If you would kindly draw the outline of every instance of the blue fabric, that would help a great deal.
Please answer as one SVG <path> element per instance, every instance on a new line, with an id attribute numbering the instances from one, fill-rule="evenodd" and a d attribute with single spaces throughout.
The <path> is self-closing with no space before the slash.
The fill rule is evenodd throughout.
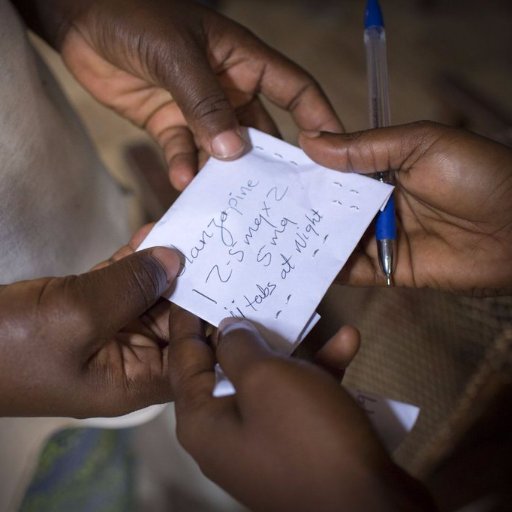
<path id="1" fill-rule="evenodd" d="M 47 442 L 40 455 L 37 469 L 20 508 L 20 512 L 128 512 L 135 510 L 134 499 L 133 457 L 130 446 L 130 430 L 108 430 L 87 428 L 65 430 L 57 433 Z"/>

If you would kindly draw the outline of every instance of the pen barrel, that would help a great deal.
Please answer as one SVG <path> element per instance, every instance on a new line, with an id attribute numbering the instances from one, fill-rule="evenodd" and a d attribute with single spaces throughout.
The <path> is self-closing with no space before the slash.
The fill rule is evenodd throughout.
<path id="1" fill-rule="evenodd" d="M 370 126 L 374 128 L 386 127 L 390 125 L 389 90 L 388 85 L 386 36 L 384 27 L 378 26 L 371 26 L 364 31 L 364 40 L 366 49 L 368 82 Z"/>
<path id="2" fill-rule="evenodd" d="M 394 197 L 395 196 L 391 195 L 383 211 L 378 214 L 377 217 L 375 227 L 377 240 L 396 240 L 396 227 L 395 210 Z"/>

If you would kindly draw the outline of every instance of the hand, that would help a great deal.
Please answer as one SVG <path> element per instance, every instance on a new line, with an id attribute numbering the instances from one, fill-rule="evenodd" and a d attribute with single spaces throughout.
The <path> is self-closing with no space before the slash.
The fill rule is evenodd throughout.
<path id="1" fill-rule="evenodd" d="M 334 169 L 367 173 L 394 169 L 396 181 L 395 197 L 398 221 L 398 244 L 397 263 L 394 279 L 398 286 L 429 287 L 478 295 L 509 294 L 512 290 L 512 150 L 500 144 L 468 132 L 428 122 L 344 135 L 305 133 L 300 136 L 301 146 L 311 158 L 320 164 Z M 384 283 L 378 263 L 375 239 L 370 234 L 350 260 L 339 278 L 345 283 L 365 286 Z"/>
<path id="2" fill-rule="evenodd" d="M 172 396 L 168 373 L 167 355 L 169 302 L 158 298 L 170 288 L 180 268 L 179 257 L 170 249 L 154 248 L 125 257 L 138 242 L 132 242 L 132 247 L 123 248 L 112 259 L 112 264 L 78 276 L 38 279 L 0 287 L 0 416 L 64 416 L 81 417 L 116 416 L 153 404 L 170 401 Z"/>
<path id="3" fill-rule="evenodd" d="M 182 309 L 172 313 L 169 351 L 171 380 L 175 396 L 178 438 L 206 475 L 254 511 L 364 511 L 432 510 L 429 499 L 413 480 L 395 466 L 380 444 L 363 413 L 351 398 L 329 374 L 309 363 L 283 357 L 270 350 L 256 329 L 249 322 L 232 319 L 226 320 L 220 326 L 221 335 L 214 354 L 205 342 L 200 321 Z M 214 384 L 214 366 L 216 358 L 237 390 L 237 395 L 221 398 L 211 397 Z M 342 329 L 331 342 L 346 347 L 346 365 L 352 356 L 353 336 Z"/>
<path id="4" fill-rule="evenodd" d="M 44 0 L 16 0 L 17 5 L 33 27 L 60 49 L 64 62 L 79 82 L 97 99 L 151 134 L 163 149 L 170 171 L 171 183 L 181 191 L 192 178 L 198 167 L 196 143 L 209 154 L 221 159 L 235 159 L 245 151 L 246 146 L 239 124 L 253 126 L 276 135 L 277 128 L 257 97 L 260 93 L 292 114 L 299 128 L 341 131 L 342 127 L 327 99 L 312 77 L 296 65 L 252 35 L 248 30 L 229 19 L 192 1 L 172 0 Z"/>

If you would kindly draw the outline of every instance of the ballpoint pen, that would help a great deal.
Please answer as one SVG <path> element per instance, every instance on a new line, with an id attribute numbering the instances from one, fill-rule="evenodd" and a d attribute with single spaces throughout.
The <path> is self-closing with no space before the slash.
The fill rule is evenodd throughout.
<path id="1" fill-rule="evenodd" d="M 386 38 L 382 14 L 378 0 L 367 0 L 364 23 L 364 39 L 366 50 L 370 124 L 371 128 L 379 128 L 389 126 L 390 120 L 386 44 Z M 395 261 L 396 226 L 394 200 L 393 194 L 382 212 L 378 213 L 376 224 L 376 236 L 378 251 L 379 264 L 386 278 L 386 285 L 392 286 Z M 374 177 L 382 182 L 394 184 L 393 170 L 388 171 L 375 173 Z"/>

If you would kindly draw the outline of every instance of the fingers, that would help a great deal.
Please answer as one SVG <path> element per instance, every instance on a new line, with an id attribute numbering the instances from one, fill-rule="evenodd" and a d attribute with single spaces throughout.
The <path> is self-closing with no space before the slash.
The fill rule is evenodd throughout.
<path id="1" fill-rule="evenodd" d="M 107 267 L 80 275 L 53 280 L 50 287 L 42 291 L 40 303 L 46 308 L 47 314 L 64 321 L 60 328 L 69 330 L 73 338 L 88 342 L 88 350 L 94 350 L 92 340 L 102 341 L 116 332 L 153 305 L 172 285 L 180 269 L 180 258 L 174 251 L 166 248 L 153 248 L 130 255 Z"/>
<path id="2" fill-rule="evenodd" d="M 214 398 L 212 394 L 215 382 L 214 364 L 215 358 L 205 339 L 203 322 L 192 314 L 178 307 L 173 305 L 170 321 L 169 366 L 177 420 L 177 436 L 181 444 L 201 465 L 211 459 L 218 464 L 220 451 L 229 449 L 229 442 L 235 438 L 234 431 L 238 428 L 239 418 L 233 397 Z M 220 445 L 216 438 L 224 441 Z"/>
<path id="3" fill-rule="evenodd" d="M 351 326 L 344 326 L 315 354 L 315 362 L 321 366 L 336 378 L 341 379 L 345 370 L 352 361 L 359 350 L 360 344 L 360 335 L 358 330 Z"/>
<path id="4" fill-rule="evenodd" d="M 132 237 L 128 243 L 119 249 L 107 260 L 101 262 L 94 266 L 91 270 L 97 270 L 106 267 L 119 260 L 129 255 L 134 253 L 138 247 L 147 236 L 153 227 L 154 227 L 155 223 L 149 223 L 141 227 Z"/>
<path id="5" fill-rule="evenodd" d="M 281 135 L 276 124 L 258 97 L 254 97 L 251 101 L 236 109 L 237 115 L 240 123 L 244 126 L 256 128 L 275 137 L 281 138 Z"/>
<path id="6" fill-rule="evenodd" d="M 429 122 L 421 122 L 408 125 L 359 132 L 348 134 L 336 134 L 313 132 L 301 132 L 299 140 L 300 145 L 309 157 L 321 165 L 342 171 L 354 171 L 364 173 L 371 173 L 391 170 L 408 170 L 416 161 L 438 138 L 443 127 Z"/>
<path id="7" fill-rule="evenodd" d="M 343 127 L 326 96 L 314 79 L 298 66 L 240 27 L 215 18 L 213 32 L 223 32 L 216 35 L 220 40 L 217 46 L 210 41 L 211 49 L 216 54 L 209 57 L 202 46 L 202 41 L 189 42 L 181 53 L 187 57 L 168 69 L 162 66 L 160 81 L 171 93 L 201 147 L 214 157 L 225 160 L 236 159 L 246 151 L 248 145 L 244 138 L 233 106 L 237 103 L 229 100 L 228 93 L 232 89 L 255 96 L 261 93 L 278 106 L 290 112 L 299 128 L 305 130 L 323 130 L 337 132 L 343 131 Z M 224 88 L 218 79 L 217 72 L 227 77 L 231 87 Z"/>
<path id="8" fill-rule="evenodd" d="M 259 45 L 254 45 L 257 49 L 252 57 L 256 62 L 263 65 L 260 80 L 262 94 L 278 106 L 290 112 L 298 127 L 303 130 L 319 130 L 329 132 L 340 133 L 344 131 L 343 126 L 324 92 L 315 80 L 299 66 L 255 38 Z"/>
<path id="9" fill-rule="evenodd" d="M 133 252 L 137 251 L 136 250 L 148 235 L 153 228 L 156 223 L 152 222 L 142 226 L 141 228 L 137 230 L 128 243 L 129 249 Z"/>
<path id="10" fill-rule="evenodd" d="M 214 383 L 214 368 L 215 360 L 212 352 L 206 341 L 202 320 L 183 309 L 173 305 L 171 311 L 169 330 L 170 330 L 169 355 L 169 365 L 171 373 L 171 382 L 175 395 L 176 407 L 183 405 L 187 410 L 193 404 L 204 404 L 213 399 L 212 394 Z"/>
<path id="11" fill-rule="evenodd" d="M 196 174 L 198 167 L 198 149 L 193 134 L 187 126 L 176 126 L 174 127 L 169 127 L 158 137 L 158 141 L 164 151 L 164 155 L 168 166 L 170 182 L 176 190 L 181 191 L 187 186 Z"/>
<path id="12" fill-rule="evenodd" d="M 204 165 L 209 156 L 206 152 L 198 147 L 192 131 L 186 126 L 168 127 L 158 138 L 159 143 L 164 149 L 165 158 L 168 165 L 171 184 L 179 191 L 184 190 L 194 177 L 199 169 Z M 281 137 L 276 124 L 263 106 L 260 100 L 256 97 L 251 101 L 236 109 L 236 114 L 239 121 L 243 126 L 251 126 L 277 137 Z"/>
<path id="13" fill-rule="evenodd" d="M 231 381 L 238 392 L 244 391 L 240 387 L 247 382 L 246 376 L 251 368 L 256 366 L 261 362 L 267 361 L 276 357 L 276 353 L 271 350 L 262 336 L 253 324 L 247 321 L 233 318 L 226 318 L 219 325 L 219 335 L 216 350 L 216 357 L 224 372 Z"/>

